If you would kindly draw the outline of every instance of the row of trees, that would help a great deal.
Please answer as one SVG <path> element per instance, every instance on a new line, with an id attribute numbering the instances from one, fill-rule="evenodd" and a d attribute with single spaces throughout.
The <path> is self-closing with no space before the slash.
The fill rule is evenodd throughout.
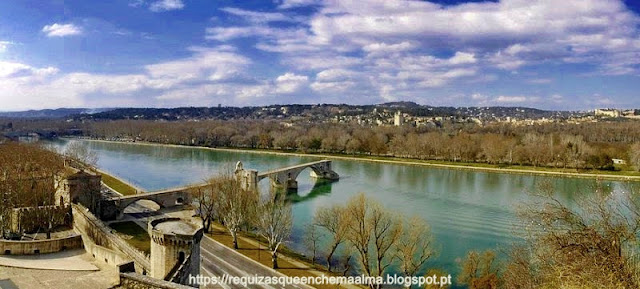
<path id="1" fill-rule="evenodd" d="M 238 250 L 238 233 L 243 229 L 250 229 L 266 240 L 272 256 L 272 268 L 278 268 L 278 252 L 282 243 L 288 240 L 291 233 L 293 221 L 291 205 L 284 194 L 272 192 L 263 196 L 259 192 L 242 189 L 238 180 L 230 170 L 224 170 L 223 173 L 209 179 L 206 186 L 197 189 L 194 193 L 198 203 L 198 213 L 202 221 L 204 229 L 208 232 L 213 221 L 219 221 L 229 232 L 233 239 L 233 248 Z"/>
<path id="2" fill-rule="evenodd" d="M 223 121 L 177 122 L 127 121 L 85 123 L 83 130 L 87 136 L 103 139 L 122 139 L 198 146 L 253 148 L 348 154 L 362 154 L 421 159 L 540 166 L 587 169 L 613 169 L 613 158 L 628 160 L 640 170 L 640 157 L 637 149 L 640 144 L 640 123 L 633 121 L 618 123 L 554 124 L 518 127 L 510 125 L 496 124 L 481 127 L 469 124 L 452 124 L 442 127 L 365 127 L 354 124 L 291 124 L 268 121 Z"/>

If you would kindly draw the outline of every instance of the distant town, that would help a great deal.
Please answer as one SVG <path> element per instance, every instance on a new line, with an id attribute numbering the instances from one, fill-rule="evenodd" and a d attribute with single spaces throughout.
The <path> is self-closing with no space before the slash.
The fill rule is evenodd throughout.
<path id="1" fill-rule="evenodd" d="M 188 121 L 211 120 L 278 120 L 290 123 L 345 123 L 372 126 L 394 126 L 406 125 L 418 127 L 425 126 L 439 126 L 446 122 L 451 123 L 474 123 L 480 125 L 491 123 L 510 123 L 516 125 L 529 125 L 545 123 L 562 122 L 574 123 L 595 122 L 601 119 L 640 119 L 640 109 L 627 109 L 601 108 L 588 111 L 552 111 L 521 107 L 437 107 L 408 102 L 391 102 L 375 105 L 319 104 L 298 104 L 243 107 L 228 107 L 219 105 L 215 107 L 146 108 L 128 108 L 76 109 L 34 110 L 18 112 L 0 112 L 0 118 L 39 119 L 64 119 L 68 122 L 94 120 L 121 120 L 126 119 L 137 120 Z"/>

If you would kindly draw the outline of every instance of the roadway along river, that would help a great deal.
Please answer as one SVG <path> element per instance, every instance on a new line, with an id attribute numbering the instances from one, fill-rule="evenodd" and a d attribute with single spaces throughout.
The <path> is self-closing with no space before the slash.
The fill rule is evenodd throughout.
<path id="1" fill-rule="evenodd" d="M 340 160 L 333 160 L 333 168 L 341 177 L 339 181 L 315 186 L 307 170 L 302 172 L 299 178 L 299 201 L 294 204 L 294 233 L 288 246 L 301 252 L 305 251 L 301 238 L 304 225 L 311 222 L 314 212 L 320 207 L 338 203 L 343 204 L 356 193 L 363 192 L 383 203 L 386 207 L 408 215 L 417 215 L 427 220 L 430 224 L 437 243 L 439 255 L 428 263 L 430 268 L 439 268 L 456 276 L 458 266 L 455 260 L 464 257 L 467 251 L 507 246 L 518 239 L 514 236 L 515 210 L 518 205 L 529 199 L 527 192 L 532 192 L 541 181 L 549 180 L 556 186 L 560 200 L 572 201 L 575 192 L 587 191 L 595 182 L 591 180 L 508 174 L 434 168 L 416 166 Z M 152 191 L 201 182 L 225 165 L 231 166 L 241 159 L 245 167 L 262 171 L 317 160 L 317 158 L 238 152 L 227 152 L 196 148 L 158 146 L 88 141 L 81 141 L 98 154 L 98 167 L 145 190 Z M 622 190 L 621 182 L 604 182 L 615 190 Z M 61 140 L 54 143 L 62 148 L 68 141 Z M 268 187 L 268 180 L 262 180 L 260 187 Z"/>

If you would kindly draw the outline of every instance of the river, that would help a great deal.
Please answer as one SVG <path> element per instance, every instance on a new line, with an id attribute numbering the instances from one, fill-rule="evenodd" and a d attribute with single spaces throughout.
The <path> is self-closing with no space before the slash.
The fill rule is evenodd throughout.
<path id="1" fill-rule="evenodd" d="M 439 255 L 428 263 L 428 267 L 441 269 L 454 275 L 459 271 L 456 259 L 465 257 L 466 251 L 503 248 L 518 241 L 515 214 L 517 206 L 530 199 L 528 192 L 534 191 L 540 182 L 549 181 L 555 186 L 559 199 L 572 203 L 575 195 L 588 191 L 594 184 L 594 180 L 436 168 L 421 166 L 346 160 L 333 160 L 333 168 L 340 176 L 340 181 L 315 185 L 309 175 L 310 169 L 303 171 L 299 178 L 298 202 L 293 205 L 294 221 L 294 230 L 288 246 L 300 252 L 306 251 L 300 238 L 305 224 L 309 224 L 318 208 L 335 204 L 343 204 L 356 193 L 362 192 L 380 202 L 388 208 L 408 216 L 417 215 L 427 220 L 432 229 Z M 291 156 L 245 152 L 220 151 L 200 148 L 89 141 L 80 140 L 98 155 L 98 167 L 147 191 L 159 190 L 201 182 L 226 165 L 232 166 L 238 161 L 243 161 L 244 167 L 261 171 L 303 163 L 319 159 L 314 157 Z M 622 190 L 622 182 L 607 181 L 603 183 L 615 190 Z M 54 144 L 62 148 L 70 141 L 61 139 Z M 268 187 L 268 180 L 262 180 L 259 186 Z"/>

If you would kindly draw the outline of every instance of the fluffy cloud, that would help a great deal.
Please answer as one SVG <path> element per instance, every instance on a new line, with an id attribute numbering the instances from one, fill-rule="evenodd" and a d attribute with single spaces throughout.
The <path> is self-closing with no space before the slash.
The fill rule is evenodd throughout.
<path id="1" fill-rule="evenodd" d="M 297 92 L 303 88 L 307 85 L 309 80 L 307 76 L 301 75 L 297 75 L 293 73 L 287 73 L 276 78 L 276 87 L 275 92 L 281 94 L 289 94 Z"/>
<path id="2" fill-rule="evenodd" d="M 401 1 L 365 0 L 356 2 L 344 1 L 318 1 L 298 0 L 280 2 L 280 9 L 314 5 L 319 9 L 296 28 L 269 24 L 274 21 L 287 21 L 294 18 L 285 13 L 253 12 L 239 9 L 225 8 L 226 13 L 242 17 L 255 17 L 247 26 L 213 27 L 207 30 L 207 39 L 222 41 L 251 37 L 256 41 L 255 47 L 265 51 L 279 53 L 282 63 L 291 69 L 316 73 L 318 78 L 310 85 L 316 91 L 321 91 L 369 88 L 385 99 L 392 95 L 416 95 L 423 89 L 440 88 L 462 79 L 471 83 L 492 81 L 497 78 L 490 70 L 516 71 L 525 67 L 547 63 L 587 63 L 596 65 L 600 74 L 627 74 L 638 73 L 640 46 L 640 32 L 635 28 L 640 22 L 640 18 L 618 1 L 576 0 L 561 3 L 551 0 L 536 1 L 516 0 L 504 0 L 497 2 L 469 3 L 445 6 L 425 1 Z M 362 71 L 358 78 L 331 81 L 325 80 L 322 71 L 338 71 L 342 69 Z M 514 103 L 515 99 L 503 98 L 494 101 Z M 443 51 L 449 51 L 449 57 L 443 57 Z"/>
<path id="3" fill-rule="evenodd" d="M 154 12 L 160 12 L 183 9 L 185 5 L 184 4 L 181 0 L 161 0 L 154 2 L 149 5 L 149 9 Z"/>
<path id="4" fill-rule="evenodd" d="M 63 24 L 55 23 L 53 24 L 44 26 L 42 29 L 42 32 L 46 33 L 47 37 L 63 37 L 68 36 L 79 35 L 83 32 L 81 28 L 73 24 Z"/>

